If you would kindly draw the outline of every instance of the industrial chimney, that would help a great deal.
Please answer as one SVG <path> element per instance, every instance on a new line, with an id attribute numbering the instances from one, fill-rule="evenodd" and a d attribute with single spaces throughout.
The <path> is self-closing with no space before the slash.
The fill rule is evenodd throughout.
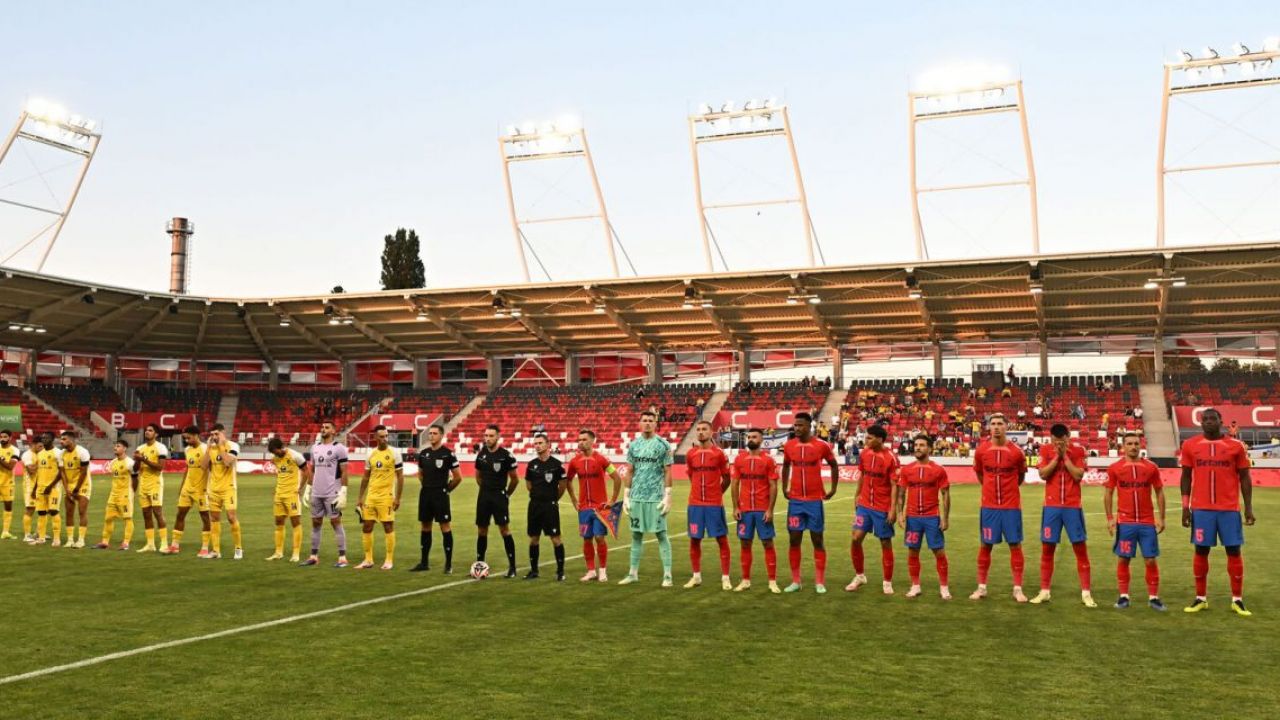
<path id="1" fill-rule="evenodd" d="M 190 238 L 194 233 L 194 223 L 183 217 L 174 217 L 167 223 L 166 230 L 171 238 L 171 258 L 170 293 L 176 295 L 185 295 L 188 289 L 189 251 Z"/>

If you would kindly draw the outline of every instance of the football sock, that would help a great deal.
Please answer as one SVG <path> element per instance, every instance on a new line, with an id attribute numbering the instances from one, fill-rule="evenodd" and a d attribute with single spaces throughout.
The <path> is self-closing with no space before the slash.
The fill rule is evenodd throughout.
<path id="1" fill-rule="evenodd" d="M 992 545 L 983 544 L 979 550 L 977 574 L 978 584 L 985 586 L 988 582 L 989 572 L 992 560 Z"/>
<path id="2" fill-rule="evenodd" d="M 429 557 L 432 544 L 432 533 L 429 531 L 420 531 L 421 563 L 425 565 L 429 562 Z"/>
<path id="3" fill-rule="evenodd" d="M 52 517 L 52 535 L 55 539 L 61 537 L 62 523 L 61 515 L 55 514 Z"/>
<path id="4" fill-rule="evenodd" d="M 751 577 L 751 571 L 753 558 L 751 545 L 746 545 L 740 551 L 740 565 L 743 580 L 749 581 Z"/>
<path id="5" fill-rule="evenodd" d="M 911 552 L 908 557 L 908 569 L 910 582 L 912 586 L 916 586 L 920 584 L 921 565 L 919 555 Z"/>
<path id="6" fill-rule="evenodd" d="M 156 529 L 158 546 L 163 547 L 168 544 L 168 529 L 165 527 L 161 527 Z"/>
<path id="7" fill-rule="evenodd" d="M 1042 543 L 1042 552 L 1040 562 L 1040 588 L 1042 591 L 1049 590 L 1052 584 L 1052 579 L 1055 567 L 1055 560 L 1056 544 L 1048 543 Z"/>
<path id="8" fill-rule="evenodd" d="M 234 548 L 238 550 L 242 549 L 242 535 L 241 526 L 238 519 L 231 524 L 232 537 L 234 542 Z"/>
<path id="9" fill-rule="evenodd" d="M 347 555 L 347 538 L 345 530 L 345 527 L 339 524 L 334 530 L 338 545 L 338 553 L 341 558 Z M 319 543 L 317 539 L 316 544 L 317 550 Z"/>
<path id="10" fill-rule="evenodd" d="M 1202 598 L 1207 596 L 1207 577 L 1209 570 L 1209 558 L 1207 554 L 1203 555 L 1196 553 L 1193 558 L 1193 570 L 1196 596 Z"/>
<path id="11" fill-rule="evenodd" d="M 396 544 L 396 534 L 394 530 L 385 532 L 385 546 L 386 550 L 385 557 L 385 563 L 390 564 L 394 564 L 394 559 Z"/>
<path id="12" fill-rule="evenodd" d="M 103 543 L 108 543 L 110 540 L 114 530 L 114 526 L 115 522 L 114 519 L 106 519 L 104 522 L 102 540 Z"/>
<path id="13" fill-rule="evenodd" d="M 1243 556 L 1239 554 L 1227 555 L 1227 570 L 1229 577 L 1231 593 L 1233 598 L 1242 598 L 1243 582 L 1244 569 Z"/>
<path id="14" fill-rule="evenodd" d="M 720 564 L 722 572 L 722 576 L 730 576 L 731 554 L 727 536 L 722 536 L 717 539 L 719 548 Z"/>
<path id="15" fill-rule="evenodd" d="M 446 566 L 452 566 L 453 544 L 453 535 L 452 531 L 446 531 L 442 533 L 443 547 L 445 558 L 445 562 Z"/>
<path id="16" fill-rule="evenodd" d="M 540 551 L 540 544 L 530 544 L 529 549 L 530 569 L 536 571 L 539 565 Z"/>
<path id="17" fill-rule="evenodd" d="M 945 551 L 940 551 L 935 554 L 936 566 L 940 584 L 941 586 L 945 587 L 949 586 L 949 561 Z"/>
<path id="18" fill-rule="evenodd" d="M 509 563 L 509 567 L 513 569 L 516 567 L 516 551 L 514 539 L 511 535 L 508 535 L 503 538 L 505 553 Z"/>
<path id="19" fill-rule="evenodd" d="M 372 532 L 362 532 L 362 547 L 364 555 L 364 563 L 373 563 L 373 536 Z"/>
<path id="20" fill-rule="evenodd" d="M 210 547 L 211 532 L 210 531 L 201 531 L 201 549 L 206 550 Z"/>
<path id="21" fill-rule="evenodd" d="M 777 573 L 777 556 L 775 547 L 771 546 L 765 548 L 765 561 L 768 579 L 771 581 L 776 581 Z"/>
<path id="22" fill-rule="evenodd" d="M 1091 590 L 1091 565 L 1089 559 L 1087 546 L 1085 542 L 1079 542 L 1072 545 L 1075 554 L 1078 574 L 1082 591 L 1087 592 Z"/>
<path id="23" fill-rule="evenodd" d="M 584 541 L 583 548 L 584 561 L 589 572 L 590 571 L 595 570 L 595 544 L 593 539 L 589 538 Z"/>
<path id="24" fill-rule="evenodd" d="M 48 522 L 48 515 L 41 514 L 37 516 L 36 529 L 38 537 L 42 538 L 46 537 Z"/>
<path id="25" fill-rule="evenodd" d="M 180 545 L 184 532 L 183 530 L 174 529 L 171 534 L 172 538 L 172 545 Z"/>
<path id="26" fill-rule="evenodd" d="M 150 547 L 154 547 L 155 541 L 155 532 L 153 528 L 144 528 L 144 536 L 146 541 L 146 545 Z"/>
<path id="27" fill-rule="evenodd" d="M 630 556 L 630 572 L 634 575 L 638 574 L 640 564 L 643 553 L 643 533 L 632 532 L 632 540 Z"/>
<path id="28" fill-rule="evenodd" d="M 318 555 L 321 541 L 322 526 L 313 526 L 311 532 L 311 555 Z"/>
<path id="29" fill-rule="evenodd" d="M 692 571 L 697 574 L 701 572 L 701 538 L 692 538 L 690 541 L 690 559 Z"/>
<path id="30" fill-rule="evenodd" d="M 294 553 L 296 554 L 300 553 L 302 544 L 302 530 L 301 525 L 292 526 L 292 548 Z"/>
<path id="31" fill-rule="evenodd" d="M 815 583 L 819 585 L 825 585 L 826 562 L 827 558 L 825 549 L 814 549 L 815 575 Z"/>
<path id="32" fill-rule="evenodd" d="M 851 545 L 851 558 L 854 570 L 856 575 L 860 575 L 864 574 L 865 564 L 865 555 L 862 545 L 856 543 Z"/>
<path id="33" fill-rule="evenodd" d="M 285 527 L 278 525 L 275 526 L 273 534 L 276 554 L 282 554 L 284 549 L 285 535 Z"/>
<path id="34" fill-rule="evenodd" d="M 608 551 L 607 537 L 597 537 L 595 550 L 597 559 L 597 565 L 599 569 L 603 570 L 607 569 Z"/>
<path id="35" fill-rule="evenodd" d="M 126 520 L 124 530 L 123 542 L 131 542 L 134 531 L 134 522 L 131 518 Z"/>
<path id="36" fill-rule="evenodd" d="M 220 554 L 221 546 L 221 522 L 219 521 L 212 524 L 210 534 L 211 548 L 212 552 Z"/>
<path id="37" fill-rule="evenodd" d="M 1020 588 L 1023 584 L 1025 563 L 1024 555 L 1021 546 L 1010 548 L 1010 565 L 1013 578 L 1013 585 Z"/>
<path id="38" fill-rule="evenodd" d="M 793 545 L 789 547 L 789 564 L 793 583 L 799 584 L 801 580 L 800 569 L 802 553 L 800 545 Z"/>
<path id="39" fill-rule="evenodd" d="M 892 547 L 882 547 L 883 578 L 885 582 L 890 582 L 893 578 L 895 562 L 894 552 Z"/>
<path id="40" fill-rule="evenodd" d="M 563 544 L 559 545 L 555 545 L 553 550 L 556 562 L 557 574 L 560 575 L 564 574 L 565 550 Z"/>
<path id="41" fill-rule="evenodd" d="M 1150 562 L 1146 564 L 1145 577 L 1149 595 L 1151 597 L 1158 597 L 1160 580 L 1159 569 L 1158 564 L 1154 562 Z"/>
<path id="42" fill-rule="evenodd" d="M 664 576 L 670 576 L 672 571 L 672 548 L 668 534 L 664 531 L 656 532 L 659 548 L 659 552 L 663 570 Z"/>
<path id="43" fill-rule="evenodd" d="M 32 516 L 24 513 L 22 522 L 23 524 L 23 530 L 24 536 L 28 536 L 31 534 L 32 520 Z"/>
<path id="44" fill-rule="evenodd" d="M 476 548 L 477 561 L 484 561 L 487 553 L 487 548 L 488 540 L 487 535 L 482 535 L 477 537 Z"/>
<path id="45" fill-rule="evenodd" d="M 8 533 L 10 530 L 13 512 L 6 509 L 3 513 L 3 533 Z"/>
<path id="46" fill-rule="evenodd" d="M 1130 558 L 1120 558 L 1117 567 L 1117 585 L 1119 594 L 1125 596 L 1129 595 L 1130 591 L 1131 574 L 1130 569 Z"/>

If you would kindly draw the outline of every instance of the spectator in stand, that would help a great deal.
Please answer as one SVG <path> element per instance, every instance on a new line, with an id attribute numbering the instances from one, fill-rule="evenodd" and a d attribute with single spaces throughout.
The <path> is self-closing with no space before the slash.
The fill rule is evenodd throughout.
<path id="1" fill-rule="evenodd" d="M 816 433 L 817 437 L 825 442 L 830 441 L 830 428 L 825 423 L 820 421 Z"/>
<path id="2" fill-rule="evenodd" d="M 1103 389 L 1106 391 L 1110 391 L 1114 390 L 1114 381 L 1108 376 L 1103 383 Z"/>
<path id="3" fill-rule="evenodd" d="M 1099 421 L 1099 427 L 1101 431 L 1106 432 L 1109 427 L 1109 413 L 1105 412 L 1101 414 Z"/>
<path id="4" fill-rule="evenodd" d="M 644 386 L 639 386 L 634 395 L 635 400 L 642 399 L 645 397 L 646 393 Z"/>
<path id="5" fill-rule="evenodd" d="M 1032 414 L 1034 418 L 1038 419 L 1042 419 L 1044 416 L 1044 409 L 1041 404 L 1037 403 L 1033 408 Z"/>
<path id="6" fill-rule="evenodd" d="M 1239 426 L 1237 421 L 1233 420 L 1230 424 L 1228 430 L 1228 436 L 1232 438 L 1238 438 L 1239 432 Z"/>
<path id="7" fill-rule="evenodd" d="M 1007 379 L 1008 384 L 1012 385 L 1012 384 L 1016 383 L 1016 378 L 1015 367 L 1013 363 L 1011 363 L 1006 373 Z"/>
<path id="8" fill-rule="evenodd" d="M 1027 415 L 1026 411 L 1022 409 L 1019 409 L 1016 414 L 1019 422 L 1025 422 Z"/>
<path id="9" fill-rule="evenodd" d="M 706 398 L 699 397 L 695 404 L 695 413 L 699 416 L 701 416 L 702 411 L 705 406 L 706 402 Z"/>
<path id="10" fill-rule="evenodd" d="M 1012 398 L 1012 388 L 1010 385 L 1006 385 L 1001 392 L 1001 398 Z"/>
<path id="11" fill-rule="evenodd" d="M 1072 403 L 1071 412 L 1071 416 L 1080 421 L 1085 420 L 1086 414 L 1084 408 L 1079 402 Z"/>
<path id="12" fill-rule="evenodd" d="M 976 397 L 980 400 L 985 400 L 987 397 L 987 388 L 984 386 L 978 386 L 976 393 Z"/>
<path id="13" fill-rule="evenodd" d="M 1144 411 L 1141 406 L 1136 406 L 1133 410 L 1133 417 L 1139 420 L 1143 418 Z"/>
<path id="14" fill-rule="evenodd" d="M 1186 399 L 1186 404 L 1188 405 L 1195 406 L 1199 404 L 1199 399 L 1197 395 L 1193 392 L 1187 394 Z"/>

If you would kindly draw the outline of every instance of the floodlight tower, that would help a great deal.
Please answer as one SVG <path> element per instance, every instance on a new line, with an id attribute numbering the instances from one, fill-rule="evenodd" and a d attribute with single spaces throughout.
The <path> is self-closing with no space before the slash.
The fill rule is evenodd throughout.
<path id="1" fill-rule="evenodd" d="M 1280 56 L 1280 38 L 1272 37 L 1264 41 L 1261 51 L 1252 51 L 1242 43 L 1235 43 L 1232 56 L 1222 56 L 1216 49 L 1204 47 L 1199 58 L 1184 50 L 1179 53 L 1179 60 L 1164 63 L 1158 151 L 1156 246 L 1164 247 L 1166 243 L 1166 223 L 1165 200 L 1166 178 L 1169 174 L 1270 166 L 1280 165 L 1280 159 L 1273 158 L 1261 160 L 1171 167 L 1167 165 L 1166 147 L 1170 101 L 1171 97 L 1200 93 L 1258 87 L 1280 84 L 1280 73 L 1276 61 Z M 1174 85 L 1174 73 L 1180 73 L 1180 84 Z"/>
<path id="2" fill-rule="evenodd" d="M 767 100 L 748 100 L 740 110 L 734 101 L 725 102 L 717 109 L 707 103 L 700 104 L 697 112 L 688 118 L 690 143 L 695 183 L 695 198 L 707 271 L 714 271 L 711 249 L 712 233 L 706 210 L 789 204 L 798 204 L 801 212 L 806 248 L 807 266 L 816 266 L 815 250 L 820 257 L 821 250 L 814 230 L 789 118 L 788 108 L 771 98 Z M 704 203 L 699 153 L 699 145 L 712 142 L 761 138 L 780 136 L 785 139 L 792 167 L 796 190 L 795 196 L 740 202 L 709 204 Z"/>
<path id="3" fill-rule="evenodd" d="M 921 194 L 1026 185 L 1028 189 L 1030 216 L 1030 234 L 1033 254 L 1039 255 L 1038 210 L 1035 172 L 1022 81 L 990 78 L 1004 74 L 1003 69 L 979 66 L 945 68 L 925 74 L 921 89 L 908 91 L 909 109 L 909 179 L 916 244 L 917 260 L 927 259 L 928 255 L 920 209 Z M 1026 170 L 1024 177 L 1001 181 L 919 187 L 917 183 L 917 127 L 919 123 L 1001 113 L 1017 113 Z"/>
<path id="4" fill-rule="evenodd" d="M 524 281 L 532 281 L 524 248 L 528 245 L 541 266 L 540 261 L 524 233 L 523 226 L 533 224 L 587 220 L 600 220 L 605 237 L 607 253 L 614 278 L 619 276 L 619 268 L 614 245 L 616 235 L 610 222 L 585 130 L 576 118 L 563 117 L 555 122 L 538 124 L 531 122 L 508 126 L 499 140 L 505 190 L 507 195 L 510 219 L 517 244 Z M 594 193 L 597 209 L 596 213 L 528 218 L 522 218 L 518 215 L 509 166 L 516 162 L 564 159 L 581 158 L 585 161 Z M 543 265 L 543 272 L 550 277 Z"/>
<path id="5" fill-rule="evenodd" d="M 82 162 L 71 193 L 62 209 L 53 209 L 0 198 L 0 202 L 32 211 L 53 215 L 56 219 L 39 231 L 2 259 L 0 263 L 7 263 L 45 233 L 52 230 L 37 267 L 37 272 L 42 270 L 73 206 L 101 140 L 101 135 L 97 121 L 67 112 L 62 106 L 39 99 L 32 99 L 20 113 L 18 121 L 0 149 L 0 166 L 15 142 L 20 139 L 45 145 L 80 157 Z"/>

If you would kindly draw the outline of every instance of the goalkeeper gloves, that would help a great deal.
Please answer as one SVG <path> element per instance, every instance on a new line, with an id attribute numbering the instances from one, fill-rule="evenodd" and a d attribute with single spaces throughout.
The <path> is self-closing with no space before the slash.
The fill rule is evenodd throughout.
<path id="1" fill-rule="evenodd" d="M 340 488 L 335 505 L 336 509 L 340 511 L 345 508 L 347 501 L 347 488 L 344 486 Z"/>
<path id="2" fill-rule="evenodd" d="M 310 506 L 311 490 L 311 485 L 309 484 L 305 486 L 302 496 L 302 505 L 308 507 Z"/>
<path id="3" fill-rule="evenodd" d="M 663 498 L 659 505 L 660 514 L 664 516 L 668 514 L 671 506 L 671 487 L 664 488 Z"/>
<path id="4" fill-rule="evenodd" d="M 630 488 L 625 488 L 623 498 L 623 510 L 629 515 L 631 510 L 630 493 Z"/>

